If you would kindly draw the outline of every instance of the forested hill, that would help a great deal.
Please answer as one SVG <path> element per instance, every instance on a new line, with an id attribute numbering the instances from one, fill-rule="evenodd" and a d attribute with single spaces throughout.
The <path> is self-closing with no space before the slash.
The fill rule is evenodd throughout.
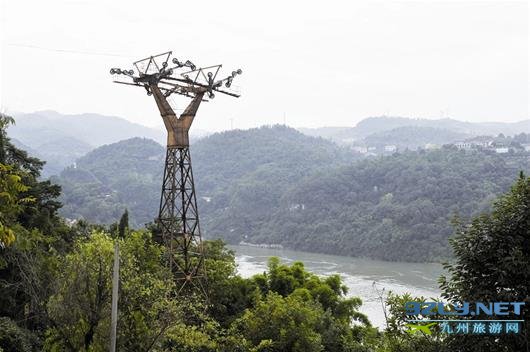
<path id="1" fill-rule="evenodd" d="M 52 181 L 60 184 L 63 188 L 62 199 L 64 205 L 61 211 L 62 215 L 73 219 L 84 218 L 92 222 L 101 223 L 111 223 L 116 221 L 127 207 L 131 214 L 132 225 L 139 226 L 153 220 L 158 205 L 165 150 L 161 145 L 150 139 L 136 138 L 127 140 L 99 147 L 76 161 L 76 165 L 66 169 L 57 177 L 51 177 Z"/>
<path id="2" fill-rule="evenodd" d="M 209 238 L 220 237 L 232 243 L 240 242 L 281 244 L 290 248 L 329 253 L 364 256 L 392 260 L 424 261 L 440 259 L 448 254 L 447 238 L 452 233 L 451 218 L 457 213 L 463 218 L 488 210 L 492 199 L 507 190 L 520 170 L 530 170 L 527 154 L 493 155 L 477 151 L 467 152 L 449 148 L 433 151 L 410 152 L 361 161 L 355 159 L 345 150 L 324 139 L 309 137 L 282 125 L 242 131 L 237 130 L 210 136 L 192 144 L 192 156 L 203 232 Z M 55 181 L 63 185 L 64 216 L 74 218 L 83 217 L 92 221 L 107 223 L 116 221 L 127 206 L 134 225 L 139 226 L 153 219 L 157 212 L 164 153 L 164 148 L 153 141 L 135 138 L 99 148 L 77 161 L 77 168 L 66 169 Z"/>
<path id="3" fill-rule="evenodd" d="M 249 242 L 280 243 L 291 248 L 344 255 L 367 256 L 388 260 L 425 261 L 445 258 L 449 253 L 447 239 L 454 232 L 451 223 L 455 216 L 466 222 L 470 217 L 488 211 L 495 197 L 508 190 L 520 170 L 530 171 L 529 155 L 511 156 L 459 151 L 450 147 L 435 151 L 410 152 L 377 159 L 365 160 L 344 168 L 316 174 L 310 179 L 295 185 L 282 198 L 280 207 L 272 212 L 269 219 L 255 227 L 244 222 L 232 223 L 230 231 L 226 228 L 219 228 L 215 233 L 227 233 L 234 236 L 249 234 Z M 227 216 L 223 219 L 217 219 L 220 226 L 238 217 Z M 236 243 L 239 238 L 229 238 Z M 238 210 L 233 205 L 230 211 Z"/>
<path id="4" fill-rule="evenodd" d="M 399 117 L 379 116 L 381 117 L 370 117 L 362 120 L 353 127 L 299 128 L 303 133 L 313 136 L 319 136 L 341 143 L 350 144 L 354 142 L 361 145 L 374 146 L 381 144 L 395 144 L 403 148 L 414 149 L 419 146 L 423 147 L 427 143 L 445 144 L 454 142 L 456 140 L 470 138 L 474 136 L 487 135 L 495 136 L 501 133 L 505 135 L 515 135 L 523 132 L 530 133 L 530 119 L 517 122 L 478 122 L 474 123 L 461 121 L 448 118 L 438 119 L 418 119 Z"/>
<path id="5" fill-rule="evenodd" d="M 216 205 L 224 204 L 222 200 L 229 200 L 235 191 L 241 196 L 245 191 L 253 193 L 264 192 L 262 201 L 266 203 L 268 198 L 277 202 L 286 188 L 319 168 L 342 165 L 351 160 L 350 153 L 330 142 L 319 138 L 308 137 L 293 129 L 281 126 L 274 126 L 242 131 L 238 130 L 216 134 L 198 141 L 192 145 L 192 158 L 199 201 L 206 204 L 205 199 L 213 199 Z M 78 160 L 75 167 L 69 167 L 53 180 L 63 186 L 63 215 L 75 219 L 81 217 L 94 222 L 105 223 L 115 222 L 126 208 L 130 210 L 132 224 L 139 226 L 152 220 L 157 213 L 165 153 L 165 148 L 150 139 L 134 138 L 98 148 Z M 210 206 L 201 210 L 203 223 L 208 223 Z"/>
<path id="6" fill-rule="evenodd" d="M 219 133 L 203 138 L 192 145 L 192 156 L 195 178 L 200 196 L 219 197 L 225 198 L 237 192 L 242 195 L 251 187 L 250 193 L 256 193 L 263 192 L 262 202 L 266 202 L 280 195 L 286 187 L 323 168 L 331 168 L 351 162 L 354 157 L 348 150 L 321 138 L 309 137 L 291 128 L 280 125 L 244 130 L 238 130 Z"/>

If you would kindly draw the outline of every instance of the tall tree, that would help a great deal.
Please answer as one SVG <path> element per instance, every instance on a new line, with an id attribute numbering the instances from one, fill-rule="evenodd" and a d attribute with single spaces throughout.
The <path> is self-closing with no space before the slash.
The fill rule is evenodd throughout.
<path id="1" fill-rule="evenodd" d="M 6 130 L 9 125 L 14 124 L 14 119 L 11 117 L 0 113 L 0 163 L 5 163 L 6 161 L 6 155 L 5 146 L 8 141 L 7 134 Z"/>
<path id="2" fill-rule="evenodd" d="M 128 211 L 126 208 L 123 214 L 120 219 L 118 227 L 118 234 L 120 238 L 124 238 L 129 228 L 129 216 Z"/>
<path id="3" fill-rule="evenodd" d="M 12 227 L 16 221 L 16 217 L 22 212 L 22 204 L 30 202 L 33 198 L 21 196 L 25 192 L 30 188 L 22 182 L 21 172 L 14 170 L 11 166 L 0 163 L 0 250 L 11 244 L 15 241 L 15 232 Z"/>
<path id="4" fill-rule="evenodd" d="M 77 242 L 73 251 L 62 258 L 55 284 L 54 292 L 48 303 L 51 325 L 47 332 L 46 350 L 95 351 L 106 350 L 109 343 L 113 248 L 114 239 L 106 233 L 93 233 L 89 239 L 82 239 Z M 171 294 L 174 290 L 174 284 L 169 272 L 162 264 L 163 248 L 151 241 L 150 233 L 144 231 L 132 233 L 124 239 L 120 239 L 120 286 L 118 332 L 118 348 L 129 351 L 148 351 L 160 346 L 160 339 L 171 325 L 176 322 L 177 315 L 176 302 Z"/>
<path id="5" fill-rule="evenodd" d="M 519 334 L 492 336 L 455 336 L 450 342 L 455 350 L 476 351 L 529 351 L 530 327 L 530 242 L 530 179 L 521 174 L 510 192 L 498 199 L 491 214 L 481 216 L 475 219 L 470 226 L 460 226 L 451 242 L 455 255 L 454 262 L 445 266 L 450 278 L 442 277 L 440 281 L 444 298 L 457 302 L 526 302 L 522 318 L 510 311 L 510 319 L 524 319 L 525 323 L 520 325 L 523 331 Z"/>
<path id="6" fill-rule="evenodd" d="M 45 308 L 46 301 L 55 268 L 56 253 L 62 253 L 68 249 L 75 231 L 67 227 L 56 213 L 62 204 L 58 200 L 60 193 L 60 187 L 48 181 L 39 181 L 40 171 L 44 163 L 36 158 L 29 156 L 26 152 L 15 147 L 9 140 L 6 130 L 8 125 L 13 123 L 13 119 L 5 115 L 0 115 L 0 224 L 4 245 L 9 241 L 12 244 L 1 251 L 0 261 L 0 316 L 8 317 L 24 327 L 32 330 L 41 331 L 47 323 Z"/>

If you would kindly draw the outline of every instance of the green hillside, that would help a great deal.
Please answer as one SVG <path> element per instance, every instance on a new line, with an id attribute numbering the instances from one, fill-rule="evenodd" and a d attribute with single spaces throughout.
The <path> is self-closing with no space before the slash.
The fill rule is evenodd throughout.
<path id="1" fill-rule="evenodd" d="M 132 214 L 132 222 L 136 227 L 153 220 L 158 206 L 159 193 L 165 150 L 162 146 L 152 140 L 140 138 L 135 138 L 108 145 L 103 146 L 94 150 L 78 160 L 75 167 L 66 168 L 58 177 L 52 177 L 52 181 L 60 184 L 63 189 L 62 201 L 64 205 L 61 211 L 62 215 L 73 219 L 84 218 L 90 221 L 100 223 L 110 223 L 116 221 L 127 207 Z"/>
<path id="2" fill-rule="evenodd" d="M 517 122 L 466 122 L 448 118 L 438 119 L 429 119 L 383 116 L 366 118 L 357 123 L 355 127 L 332 127 L 310 128 L 300 128 L 300 131 L 311 136 L 318 136 L 329 139 L 339 143 L 363 142 L 368 145 L 372 146 L 371 140 L 375 138 L 382 137 L 386 134 L 393 135 L 397 132 L 398 137 L 404 131 L 417 131 L 422 133 L 415 134 L 411 134 L 408 143 L 421 145 L 426 137 L 431 135 L 429 129 L 435 129 L 440 131 L 441 135 L 436 136 L 438 141 L 429 141 L 426 143 L 439 143 L 443 144 L 452 142 L 454 138 L 453 134 L 462 136 L 497 135 L 501 133 L 505 135 L 514 135 L 523 132 L 530 133 L 530 120 L 524 120 Z M 386 144 L 396 144 L 390 141 Z"/>
<path id="3" fill-rule="evenodd" d="M 468 153 L 449 148 L 428 152 L 410 152 L 377 159 L 367 160 L 330 172 L 322 172 L 303 182 L 293 186 L 289 192 L 283 195 L 281 207 L 272 212 L 268 220 L 254 227 L 242 221 L 231 225 L 235 230 L 231 232 L 219 229 L 219 233 L 230 233 L 230 240 L 236 242 L 248 235 L 248 242 L 279 243 L 291 248 L 344 255 L 365 256 L 388 260 L 425 261 L 441 259 L 449 255 L 447 240 L 453 231 L 451 220 L 457 215 L 466 222 L 471 217 L 489 211 L 493 199 L 507 190 L 520 170 L 530 171 L 529 157 L 525 155 L 502 157 L 494 154 Z M 218 220 L 221 225 L 233 218 L 227 215 L 224 220 Z"/>
<path id="4" fill-rule="evenodd" d="M 346 151 L 323 139 L 308 137 L 292 129 L 280 126 L 276 126 L 242 131 L 237 130 L 213 135 L 197 141 L 192 147 L 192 157 L 202 220 L 207 231 L 211 218 L 217 214 L 219 206 L 228 206 L 222 201 L 230 199 L 235 192 L 243 198 L 246 192 L 263 195 L 257 202 L 249 199 L 245 208 L 257 215 L 265 215 L 274 207 L 278 206 L 281 195 L 296 181 L 325 166 L 341 165 L 349 161 L 350 156 Z M 64 193 L 62 215 L 71 218 L 82 217 L 93 222 L 108 223 L 116 221 L 126 207 L 130 210 L 132 224 L 140 226 L 153 220 L 157 214 L 165 148 L 149 139 L 134 138 L 98 148 L 78 160 L 76 166 L 65 169 L 54 181 L 62 185 Z M 205 199 L 212 200 L 209 204 Z"/>
<path id="5" fill-rule="evenodd" d="M 520 169 L 529 170 L 528 156 L 524 154 L 496 155 L 483 152 L 465 152 L 449 148 L 428 152 L 412 152 L 365 160 L 356 160 L 345 150 L 324 139 L 309 137 L 282 125 L 242 131 L 238 130 L 212 135 L 197 142 L 191 147 L 202 228 L 207 238 L 223 238 L 233 244 L 241 242 L 281 244 L 290 248 L 345 255 L 366 256 L 382 259 L 417 261 L 437 260 L 448 255 L 447 237 L 452 233 L 451 219 L 457 214 L 465 219 L 488 210 L 492 199 L 507 190 Z M 77 161 L 77 167 L 65 169 L 55 181 L 63 185 L 63 215 L 108 224 L 117 220 L 125 208 L 129 208 L 132 224 L 137 227 L 153 220 L 157 213 L 164 154 L 164 148 L 152 140 L 136 138 L 98 148 Z"/>

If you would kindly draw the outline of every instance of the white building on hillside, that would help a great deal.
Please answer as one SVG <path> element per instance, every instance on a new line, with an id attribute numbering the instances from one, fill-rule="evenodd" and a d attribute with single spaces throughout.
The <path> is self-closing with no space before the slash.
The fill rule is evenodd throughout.
<path id="1" fill-rule="evenodd" d="M 459 149 L 464 150 L 468 150 L 472 148 L 472 143 L 470 142 L 460 141 L 462 142 L 455 142 L 454 145 Z"/>
<path id="2" fill-rule="evenodd" d="M 365 154 L 368 152 L 368 148 L 366 147 L 358 146 L 356 146 L 352 148 L 353 150 L 354 151 L 358 153 Z"/>
<path id="3" fill-rule="evenodd" d="M 429 143 L 425 144 L 424 148 L 427 150 L 433 150 L 440 149 L 440 145 L 432 143 Z"/>

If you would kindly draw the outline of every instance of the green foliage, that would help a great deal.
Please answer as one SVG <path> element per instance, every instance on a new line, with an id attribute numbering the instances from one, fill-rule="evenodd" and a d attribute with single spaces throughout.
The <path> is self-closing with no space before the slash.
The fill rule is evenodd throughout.
<path id="1" fill-rule="evenodd" d="M 246 311 L 241 318 L 236 321 L 233 328 L 240 332 L 254 347 L 255 351 L 364 351 L 364 336 L 372 330 L 365 326 L 353 326 L 337 317 L 328 309 L 324 308 L 318 301 L 312 299 L 309 295 L 305 296 L 297 289 L 294 293 L 285 297 L 272 291 L 267 294 L 264 299 L 259 301 L 255 307 Z"/>
<path id="2" fill-rule="evenodd" d="M 6 123 L 0 125 L 0 153 L 3 160 L 1 168 L 1 184 L 0 221 L 4 230 L 16 235 L 15 241 L 8 247 L 1 250 L 0 261 L 0 316 L 6 316 L 18 322 L 23 322 L 24 326 L 32 331 L 38 331 L 47 324 L 45 305 L 54 272 L 57 252 L 66 250 L 69 246 L 69 237 L 73 234 L 56 214 L 60 204 L 56 199 L 60 191 L 60 187 L 38 179 L 43 162 L 35 158 L 29 157 L 27 153 L 15 147 L 8 138 L 4 130 Z M 0 120 L 4 122 L 10 119 L 3 116 Z"/>
<path id="3" fill-rule="evenodd" d="M 21 213 L 23 204 L 31 202 L 33 199 L 30 197 L 22 197 L 23 193 L 28 191 L 29 187 L 22 182 L 21 172 L 14 171 L 12 166 L 5 165 L 0 163 L 0 250 L 5 247 L 11 245 L 15 240 L 15 233 L 11 227 L 15 221 L 17 216 Z"/>
<path id="4" fill-rule="evenodd" d="M 220 240 L 204 241 L 204 249 L 206 257 L 205 262 L 205 267 L 207 271 L 208 283 L 208 295 L 210 304 L 209 311 L 213 318 L 217 320 L 223 327 L 226 327 L 247 308 L 252 306 L 259 298 L 257 287 L 253 281 L 244 279 L 236 274 L 235 258 L 234 252 L 226 248 L 224 243 Z"/>
<path id="5" fill-rule="evenodd" d="M 273 257 L 269 261 L 268 271 L 251 279 L 259 289 L 263 299 L 258 299 L 252 308 L 246 310 L 242 317 L 234 322 L 236 330 L 252 343 L 256 351 L 361 351 L 364 340 L 364 335 L 371 331 L 367 317 L 358 311 L 362 301 L 356 297 L 346 298 L 346 289 L 337 275 L 321 278 L 306 271 L 302 263 L 296 262 L 289 266 L 280 263 L 278 258 Z"/>
<path id="6" fill-rule="evenodd" d="M 52 177 L 53 181 L 60 184 L 63 188 L 63 195 L 62 199 L 65 205 L 62 214 L 72 219 L 83 218 L 91 222 L 106 224 L 114 223 L 123 213 L 123 209 L 127 208 L 129 212 L 129 222 L 132 227 L 140 227 L 145 223 L 152 221 L 158 208 L 160 187 L 163 169 L 164 148 L 154 141 L 140 138 L 134 138 L 126 141 L 100 147 L 77 160 L 75 167 L 70 167 L 64 170 L 59 177 Z"/>
<path id="7" fill-rule="evenodd" d="M 0 351 L 9 352 L 35 352 L 39 351 L 37 347 L 38 346 L 38 342 L 34 335 L 29 331 L 20 327 L 13 321 L 9 318 L 5 317 L 0 317 Z"/>
<path id="8" fill-rule="evenodd" d="M 247 241 L 258 243 L 280 243 L 290 248 L 344 255 L 368 256 L 386 260 L 433 261 L 448 257 L 452 254 L 447 241 L 452 232 L 451 219 L 457 214 L 465 220 L 489 210 L 491 201 L 508 189 L 517 170 L 529 168 L 526 157 L 507 158 L 497 155 L 489 155 L 479 152 L 468 153 L 450 148 L 428 152 L 409 152 L 381 158 L 362 161 L 350 166 L 318 175 L 299 183 L 282 197 L 282 206 L 271 213 L 268 221 L 249 225 L 255 229 L 249 233 Z"/>
<path id="9" fill-rule="evenodd" d="M 257 275 L 253 278 L 256 284 L 260 289 L 262 294 L 266 295 L 270 292 L 277 293 L 284 297 L 294 294 L 296 296 L 302 298 L 309 298 L 318 302 L 324 310 L 330 310 L 336 318 L 348 321 L 353 319 L 369 326 L 368 318 L 356 310 L 363 304 L 360 299 L 355 297 L 349 298 L 345 298 L 347 289 L 338 275 L 334 275 L 324 278 L 322 278 L 305 270 L 303 263 L 296 262 L 289 266 L 280 263 L 279 258 L 273 257 L 269 259 L 268 272 L 261 275 Z"/>
<path id="10" fill-rule="evenodd" d="M 124 238 L 129 228 L 129 221 L 128 210 L 126 209 L 120 219 L 118 226 L 118 235 L 120 238 Z"/>
<path id="11" fill-rule="evenodd" d="M 428 301 L 436 301 L 431 298 L 427 299 L 424 297 L 413 297 L 409 294 L 398 295 L 390 292 L 386 298 L 385 305 L 388 310 L 387 317 L 387 328 L 382 336 L 374 343 L 377 352 L 388 352 L 392 351 L 407 352 L 423 351 L 428 352 L 432 352 L 445 351 L 446 346 L 444 338 L 439 329 L 436 325 L 429 327 L 431 334 L 426 334 L 425 332 L 417 330 L 409 330 L 407 319 L 421 319 L 426 317 L 407 315 L 405 311 L 405 304 L 408 302 L 415 302 L 422 303 Z M 443 317 L 436 315 L 427 317 L 430 319 L 442 319 Z M 417 323 L 420 325 L 425 325 L 428 323 Z"/>
<path id="12" fill-rule="evenodd" d="M 62 258 L 54 292 L 48 301 L 48 311 L 53 328 L 49 329 L 47 333 L 46 348 L 50 350 L 63 350 L 61 349 L 96 351 L 108 349 L 112 269 L 114 241 L 109 235 L 102 233 L 95 233 L 88 239 L 77 242 L 72 252 Z M 177 318 L 177 302 L 170 296 L 175 287 L 170 274 L 161 262 L 162 248 L 151 241 L 150 234 L 146 232 L 134 232 L 118 242 L 120 249 L 120 280 L 118 344 L 127 350 L 145 350 L 150 346 L 159 345 L 159 338 Z"/>
<path id="13" fill-rule="evenodd" d="M 8 125 L 15 123 L 12 117 L 0 114 L 0 250 L 5 247 L 11 245 L 15 240 L 15 234 L 11 226 L 15 221 L 17 216 L 22 212 L 22 204 L 32 202 L 32 198 L 23 196 L 24 192 L 28 192 L 29 187 L 22 181 L 23 171 L 17 169 L 12 165 L 6 165 L 8 155 L 7 148 L 9 144 L 9 140 L 5 131 Z"/>
<path id="14" fill-rule="evenodd" d="M 315 138 L 310 138 L 290 128 L 276 126 L 242 131 L 230 131 L 202 139 L 193 145 L 193 162 L 198 194 L 202 197 L 211 197 L 216 202 L 213 206 L 199 197 L 201 214 L 213 221 L 216 216 L 215 212 L 237 191 L 240 196 L 259 194 L 263 196 L 259 202 L 253 198 L 246 205 L 248 211 L 258 215 L 268 208 L 277 204 L 282 193 L 274 184 L 279 184 L 283 187 L 290 186 L 286 181 L 293 182 L 324 163 L 334 165 L 344 162 L 347 154 L 330 142 Z M 130 221 L 133 226 L 140 226 L 152 220 L 158 209 L 160 186 L 165 155 L 164 148 L 152 140 L 134 138 L 98 148 L 78 160 L 75 167 L 66 168 L 54 181 L 63 185 L 65 206 L 62 213 L 69 218 L 82 217 L 90 221 L 109 224 L 119 217 L 123 208 L 130 209 Z M 206 229 L 216 226 L 205 221 Z M 255 184 L 256 179 L 262 179 L 258 189 Z"/>
<path id="15" fill-rule="evenodd" d="M 8 142 L 7 134 L 6 130 L 8 126 L 14 124 L 14 119 L 10 116 L 5 115 L 1 113 L 0 114 L 0 163 L 4 164 L 5 162 L 6 164 L 6 145 Z"/>
<path id="16" fill-rule="evenodd" d="M 455 255 L 455 261 L 445 265 L 450 277 L 442 277 L 440 282 L 444 298 L 457 302 L 465 301 L 472 302 L 528 302 L 530 295 L 530 236 L 530 179 L 521 174 L 511 191 L 494 202 L 493 213 L 476 218 L 470 226 L 460 226 L 451 242 Z M 460 346 L 467 351 L 521 351 L 528 348 L 530 312 L 527 308 L 522 311 L 525 322 L 521 327 L 525 330 L 519 335 L 502 335 L 498 337 L 475 337 L 463 338 L 456 336 L 452 342 L 452 346 Z M 510 318 L 521 319 L 511 312 Z"/>
<path id="17" fill-rule="evenodd" d="M 322 341 L 322 336 L 317 332 L 319 327 L 320 319 L 323 312 L 321 307 L 311 301 L 306 301 L 299 299 L 294 296 L 285 298 L 278 294 L 270 292 L 266 297 L 264 301 L 259 302 L 255 309 L 247 311 L 237 323 L 245 336 L 256 346 L 263 345 L 263 341 L 267 341 L 267 350 L 260 346 L 260 350 L 267 351 L 317 352 L 325 350 Z"/>

